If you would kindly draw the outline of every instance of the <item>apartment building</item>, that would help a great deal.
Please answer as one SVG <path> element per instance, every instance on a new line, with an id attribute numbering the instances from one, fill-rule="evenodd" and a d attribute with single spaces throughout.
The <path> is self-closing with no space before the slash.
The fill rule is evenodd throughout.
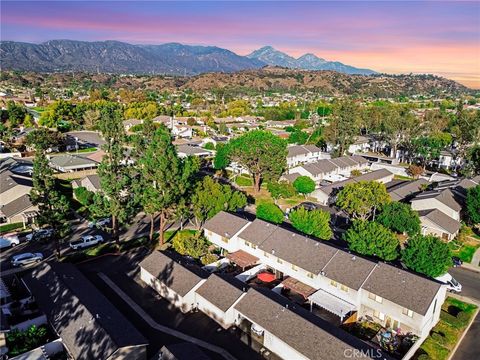
<path id="1" fill-rule="evenodd" d="M 323 159 L 330 159 L 331 155 L 322 151 L 321 149 L 314 145 L 292 145 L 287 147 L 288 154 L 287 155 L 287 165 L 289 168 L 303 164 L 314 162 Z"/>
<path id="2" fill-rule="evenodd" d="M 312 306 L 318 306 L 331 312 L 343 319 L 346 314 L 356 310 L 357 318 L 369 316 L 382 325 L 394 328 L 401 328 L 403 332 L 413 332 L 421 337 L 426 336 L 439 319 L 441 307 L 446 295 L 446 288 L 437 282 L 384 263 L 378 263 L 316 240 L 259 219 L 250 222 L 228 213 L 222 211 L 205 224 L 205 235 L 213 244 L 234 254 L 238 252 L 248 254 L 257 259 L 256 263 L 272 269 L 278 278 L 282 279 L 290 277 L 311 288 L 308 300 Z"/>

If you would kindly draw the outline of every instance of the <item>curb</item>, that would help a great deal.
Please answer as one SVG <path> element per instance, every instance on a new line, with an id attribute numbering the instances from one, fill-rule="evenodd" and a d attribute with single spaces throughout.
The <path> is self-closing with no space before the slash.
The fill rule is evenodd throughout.
<path id="1" fill-rule="evenodd" d="M 476 318 L 479 313 L 480 309 L 480 308 L 477 308 L 470 322 L 466 328 L 457 342 L 455 346 L 452 350 L 447 360 L 451 360 L 455 354 L 469 330 Z"/>
<path id="2" fill-rule="evenodd" d="M 478 272 L 480 273 L 480 267 L 467 263 L 463 263 L 461 266 L 461 268 L 464 268 L 471 271 Z"/>

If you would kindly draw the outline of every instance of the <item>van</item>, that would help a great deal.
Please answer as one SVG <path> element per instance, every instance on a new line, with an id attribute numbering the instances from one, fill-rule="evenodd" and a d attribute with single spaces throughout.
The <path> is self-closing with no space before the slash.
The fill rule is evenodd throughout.
<path id="1" fill-rule="evenodd" d="M 452 275 L 447 272 L 443 275 L 435 278 L 435 280 L 439 281 L 447 286 L 447 290 L 452 292 L 459 293 L 460 293 L 462 289 L 462 285 L 452 277 Z"/>

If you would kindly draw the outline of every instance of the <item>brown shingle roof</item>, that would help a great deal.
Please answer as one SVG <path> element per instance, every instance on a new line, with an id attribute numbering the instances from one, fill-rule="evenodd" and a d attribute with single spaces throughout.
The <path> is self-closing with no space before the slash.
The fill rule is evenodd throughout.
<path id="1" fill-rule="evenodd" d="M 376 264 L 375 262 L 362 258 L 357 255 L 351 254 L 344 251 L 338 251 L 333 257 L 323 270 L 325 274 L 325 276 L 349 287 L 353 289 L 358 290 L 374 268 Z"/>
<path id="2" fill-rule="evenodd" d="M 178 294 L 183 297 L 196 285 L 205 277 L 204 274 L 197 274 L 164 253 L 159 251 L 154 251 L 139 264 L 140 267 L 146 270 L 166 286 Z"/>
<path id="3" fill-rule="evenodd" d="M 339 328 L 318 317 L 315 317 L 279 295 L 272 292 L 268 293 L 249 288 L 247 294 L 234 306 L 240 313 L 284 342 L 304 356 L 312 360 L 331 360 L 344 359 L 346 350 L 363 349 L 365 354 L 377 354 L 374 350 L 358 339 Z"/>
<path id="4" fill-rule="evenodd" d="M 5 217 L 9 218 L 21 213 L 26 210 L 31 208 L 35 206 L 32 203 L 28 194 L 26 194 L 0 207 L 0 211 Z"/>
<path id="5" fill-rule="evenodd" d="M 454 195 L 450 189 L 446 189 L 442 191 L 428 191 L 420 194 L 415 197 L 412 201 L 425 199 L 436 199 L 450 208 L 456 211 L 461 211 L 462 209 L 461 205 L 456 200 Z"/>
<path id="6" fill-rule="evenodd" d="M 233 278 L 222 277 L 216 274 L 211 274 L 206 282 L 201 285 L 195 292 L 224 312 L 226 312 L 240 297 L 243 293 L 242 284 L 246 290 L 246 285 Z"/>
<path id="7" fill-rule="evenodd" d="M 362 288 L 397 304 L 407 308 L 421 315 L 425 315 L 433 299 L 441 287 L 441 284 L 398 268 L 382 263 L 378 263 L 376 267 L 366 281 Z"/>
<path id="8" fill-rule="evenodd" d="M 420 178 L 420 179 L 412 181 L 403 182 L 389 189 L 388 190 L 388 194 L 389 193 L 393 201 L 400 201 L 421 191 L 421 186 L 429 183 L 426 179 Z"/>
<path id="9" fill-rule="evenodd" d="M 259 245 L 274 232 L 277 226 L 268 222 L 259 219 L 255 219 L 255 220 L 237 236 L 242 239 L 258 246 Z"/>
<path id="10" fill-rule="evenodd" d="M 236 215 L 222 211 L 216 215 L 205 223 L 204 228 L 217 234 L 230 239 L 234 235 L 250 222 L 249 221 Z"/>

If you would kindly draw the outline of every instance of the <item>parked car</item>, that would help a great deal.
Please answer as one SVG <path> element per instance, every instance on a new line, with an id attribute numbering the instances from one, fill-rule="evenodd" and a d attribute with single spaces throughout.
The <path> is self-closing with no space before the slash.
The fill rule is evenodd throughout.
<path id="1" fill-rule="evenodd" d="M 46 239 L 50 238 L 53 234 L 53 229 L 49 228 L 47 228 L 43 229 L 35 230 L 31 233 L 26 235 L 26 239 L 27 241 L 38 240 Z"/>
<path id="2" fill-rule="evenodd" d="M 19 254 L 12 257 L 11 262 L 12 266 L 22 266 L 30 264 L 39 262 L 43 260 L 43 254 L 41 253 L 21 253 L 23 254 Z"/>
<path id="3" fill-rule="evenodd" d="M 20 242 L 18 236 L 14 235 L 6 235 L 1 237 L 0 238 L 0 249 L 11 247 L 13 247 L 19 244 Z"/>
<path id="4" fill-rule="evenodd" d="M 85 248 L 91 246 L 96 245 L 103 242 L 104 240 L 102 236 L 100 235 L 86 235 L 88 236 L 83 236 L 80 240 L 74 241 L 69 243 L 70 248 L 74 250 Z"/>
<path id="5" fill-rule="evenodd" d="M 453 256 L 455 257 L 452 257 L 453 266 L 456 267 L 462 266 L 463 262 L 459 257 Z"/>
<path id="6" fill-rule="evenodd" d="M 447 272 L 443 275 L 435 278 L 435 280 L 439 281 L 447 286 L 447 290 L 452 292 L 459 293 L 462 291 L 462 285 L 452 277 L 452 275 Z"/>
<path id="7" fill-rule="evenodd" d="M 88 227 L 91 228 L 95 228 L 93 227 L 99 228 L 108 227 L 111 223 L 111 219 L 109 218 L 104 218 L 98 220 L 89 222 Z"/>

